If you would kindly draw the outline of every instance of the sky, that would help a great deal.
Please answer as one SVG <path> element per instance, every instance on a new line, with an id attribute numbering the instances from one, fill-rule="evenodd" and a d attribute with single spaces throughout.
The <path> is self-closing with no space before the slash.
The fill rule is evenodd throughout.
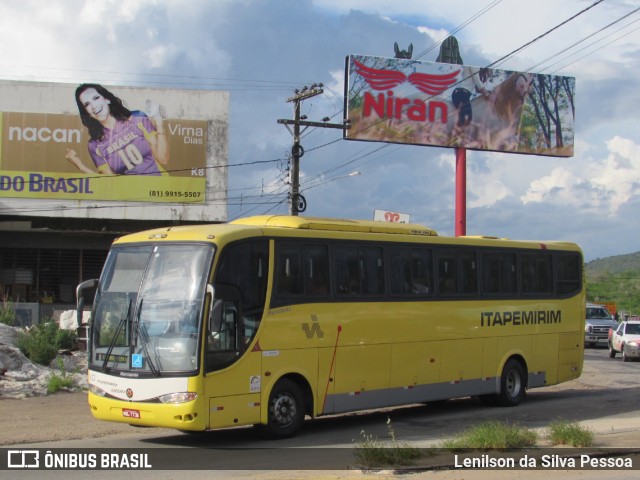
<path id="1" fill-rule="evenodd" d="M 465 65 L 483 67 L 504 58 L 495 68 L 576 77 L 575 156 L 568 158 L 467 151 L 467 234 L 523 239 L 572 241 L 582 246 L 586 261 L 639 251 L 640 157 L 640 12 L 637 0 L 539 0 L 532 2 L 509 0 L 0 0 L 0 80 L 43 81 L 70 83 L 92 82 L 143 87 L 226 90 L 230 92 L 228 220 L 246 215 L 287 214 L 287 167 L 293 135 L 277 119 L 293 119 L 291 98 L 296 89 L 322 82 L 324 93 L 302 102 L 302 113 L 312 122 L 328 117 L 337 124 L 343 119 L 345 56 L 352 54 L 393 58 L 395 41 L 404 50 L 412 43 L 415 58 L 431 62 L 437 58 L 441 41 L 454 33 Z M 375 209 L 409 214 L 411 222 L 422 224 L 445 236 L 455 234 L 455 151 L 447 148 L 343 140 L 340 129 L 308 128 L 300 141 L 306 151 L 301 160 L 301 191 L 308 203 L 304 215 L 372 220 Z"/>

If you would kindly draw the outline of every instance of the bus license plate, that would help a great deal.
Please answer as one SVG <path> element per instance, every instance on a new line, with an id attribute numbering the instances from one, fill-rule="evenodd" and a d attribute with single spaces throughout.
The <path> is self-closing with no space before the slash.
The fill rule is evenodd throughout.
<path id="1" fill-rule="evenodd" d="M 130 418 L 134 418 L 138 419 L 141 418 L 140 415 L 140 411 L 136 410 L 128 409 L 122 409 L 122 415 L 125 417 Z"/>

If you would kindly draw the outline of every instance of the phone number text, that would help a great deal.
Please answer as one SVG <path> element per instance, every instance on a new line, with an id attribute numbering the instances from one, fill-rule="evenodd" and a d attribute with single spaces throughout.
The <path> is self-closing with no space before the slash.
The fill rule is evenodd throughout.
<path id="1" fill-rule="evenodd" d="M 203 194 L 202 192 L 190 191 L 183 191 L 161 190 L 149 190 L 149 197 L 178 198 L 200 198 Z"/>

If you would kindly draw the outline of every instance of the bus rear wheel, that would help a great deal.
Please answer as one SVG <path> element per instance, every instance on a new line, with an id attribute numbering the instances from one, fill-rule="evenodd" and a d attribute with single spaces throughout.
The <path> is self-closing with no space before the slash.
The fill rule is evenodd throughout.
<path id="1" fill-rule="evenodd" d="M 514 359 L 509 359 L 504 367 L 501 378 L 500 392 L 496 396 L 496 401 L 499 406 L 510 407 L 518 405 L 524 397 L 526 392 L 526 382 L 525 371 L 521 363 Z"/>
<path id="2" fill-rule="evenodd" d="M 304 420 L 304 405 L 302 392 L 299 386 L 291 380 L 287 379 L 281 379 L 275 385 L 270 395 L 268 405 L 268 419 L 267 424 L 262 426 L 262 432 L 271 438 L 284 438 L 293 435 L 301 426 Z"/>

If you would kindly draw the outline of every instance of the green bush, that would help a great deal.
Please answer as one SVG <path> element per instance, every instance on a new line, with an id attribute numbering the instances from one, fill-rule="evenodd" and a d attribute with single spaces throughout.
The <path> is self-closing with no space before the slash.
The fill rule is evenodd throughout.
<path id="1" fill-rule="evenodd" d="M 13 326 L 15 322 L 15 312 L 13 308 L 13 303 L 7 294 L 2 294 L 0 297 L 0 323 L 2 323 L 9 326 Z"/>
<path id="2" fill-rule="evenodd" d="M 65 349 L 70 350 L 74 349 L 77 341 L 77 334 L 75 330 L 58 329 L 56 336 L 56 342 L 59 349 Z"/>
<path id="3" fill-rule="evenodd" d="M 68 389 L 73 387 L 73 380 L 72 376 L 68 375 L 64 366 L 64 361 L 60 358 L 58 358 L 58 367 L 60 371 L 60 375 L 55 374 L 55 373 L 50 376 L 47 386 L 47 392 L 51 394 L 55 393 L 62 389 Z"/>
<path id="4" fill-rule="evenodd" d="M 76 332 L 69 332 L 64 330 L 60 330 L 58 324 L 54 321 L 50 319 L 35 326 L 25 333 L 23 332 L 19 333 L 17 343 L 18 348 L 33 362 L 43 365 L 48 366 L 57 355 L 58 351 L 62 348 L 72 348 L 75 342 Z"/>

